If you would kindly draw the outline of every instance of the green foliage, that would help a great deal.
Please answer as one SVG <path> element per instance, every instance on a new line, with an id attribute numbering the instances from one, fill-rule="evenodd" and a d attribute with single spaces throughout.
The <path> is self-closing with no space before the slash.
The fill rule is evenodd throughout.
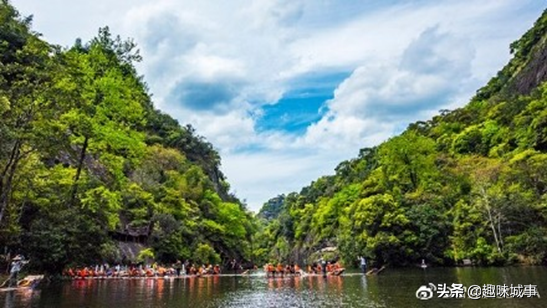
<path id="1" fill-rule="evenodd" d="M 232 259 L 247 260 L 253 255 L 250 248 L 251 234 L 254 229 L 254 220 L 240 201 L 228 192 L 229 186 L 220 170 L 220 156 L 214 148 L 190 126 L 180 126 L 177 121 L 155 109 L 142 77 L 138 75 L 134 66 L 141 58 L 134 42 L 113 36 L 107 27 L 99 29 L 98 35 L 86 44 L 78 40 L 72 48 L 65 49 L 47 44 L 30 29 L 31 18 L 23 18 L 7 1 L 0 3 L 0 171 L 0 244 L 14 253 L 22 252 L 31 257 L 33 269 L 58 274 L 66 265 L 80 265 L 106 261 L 120 261 L 119 240 L 139 241 L 148 246 L 140 256 L 165 262 L 191 258 L 194 251 L 205 252 L 202 243 L 208 242 L 213 252 L 206 257 L 215 262 Z"/>
<path id="2" fill-rule="evenodd" d="M 465 107 L 453 111 L 443 110 L 431 120 L 411 123 L 406 131 L 374 148 L 363 149 L 357 158 L 342 162 L 337 166 L 335 175 L 321 177 L 297 193 L 288 194 L 274 219 L 262 221 L 254 253 L 262 259 L 289 262 L 311 262 L 323 248 L 335 246 L 346 265 L 357 265 L 357 257 L 364 254 L 374 266 L 386 264 L 398 265 L 417 264 L 424 258 L 430 263 L 449 265 L 469 259 L 480 265 L 500 265 L 515 262 L 544 265 L 547 260 L 546 248 L 547 211 L 547 87 L 544 56 L 547 52 L 547 10 L 530 30 L 510 47 L 514 57 Z M 272 204 L 268 202 L 262 211 L 271 212 Z"/>
<path id="3" fill-rule="evenodd" d="M 59 273 L 65 266 L 102 261 L 104 257 L 100 255 L 102 245 L 108 242 L 107 232 L 95 223 L 94 214 L 87 212 L 82 212 L 81 210 L 73 209 L 71 210 L 59 210 L 54 212 L 42 211 L 38 212 L 32 220 L 28 230 L 22 236 L 23 244 L 20 249 L 32 260 L 32 267 L 43 270 L 49 273 Z"/>
<path id="4" fill-rule="evenodd" d="M 146 249 L 141 250 L 137 256 L 137 262 L 140 262 L 149 263 L 150 261 L 155 259 L 155 255 L 154 251 L 150 248 L 146 248 Z"/>
<path id="5" fill-rule="evenodd" d="M 506 242 L 508 252 L 527 264 L 538 265 L 543 263 L 547 256 L 547 234 L 545 228 L 541 228 L 537 226 L 534 226 L 518 235 L 507 237 Z"/>
<path id="6" fill-rule="evenodd" d="M 115 243 L 107 241 L 103 243 L 100 247 L 99 255 L 106 261 L 110 263 L 117 263 L 122 261 L 122 257 L 120 252 L 118 248 L 115 244 Z"/>
<path id="7" fill-rule="evenodd" d="M 268 220 L 274 219 L 278 217 L 283 208 L 285 196 L 283 195 L 279 195 L 278 197 L 272 198 L 266 202 L 260 210 L 258 214 L 258 216 L 264 218 Z"/>
<path id="8" fill-rule="evenodd" d="M 219 254 L 217 254 L 213 248 L 207 244 L 198 244 L 198 245 L 193 255 L 195 260 L 198 264 L 216 264 L 220 263 L 220 258 Z"/>
<path id="9" fill-rule="evenodd" d="M 165 262 L 173 262 L 182 257 L 183 247 L 183 241 L 181 223 L 174 218 L 171 214 L 157 214 L 151 219 L 154 226 L 152 232 L 150 242 L 153 249 L 158 260 Z"/>
<path id="10" fill-rule="evenodd" d="M 513 59 L 501 70 L 498 72 L 497 76 L 491 79 L 486 86 L 477 91 L 477 93 L 473 101 L 490 99 L 497 95 L 504 94 L 504 90 L 514 90 L 511 86 L 514 79 L 519 79 L 519 71 L 524 70 L 532 58 L 534 50 L 537 50 L 546 46 L 541 41 L 545 42 L 545 34 L 547 31 L 547 10 L 545 10 L 538 20 L 535 23 L 533 27 L 529 30 L 518 40 L 510 44 L 510 51 L 513 55 Z"/>

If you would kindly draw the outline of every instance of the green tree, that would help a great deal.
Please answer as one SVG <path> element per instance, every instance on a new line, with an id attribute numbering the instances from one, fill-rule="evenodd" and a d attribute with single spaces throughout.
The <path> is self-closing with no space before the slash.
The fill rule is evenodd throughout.
<path id="1" fill-rule="evenodd" d="M 202 243 L 198 245 L 193 255 L 194 255 L 195 261 L 199 264 L 216 264 L 220 263 L 220 257 L 215 251 L 212 247 L 207 244 Z"/>

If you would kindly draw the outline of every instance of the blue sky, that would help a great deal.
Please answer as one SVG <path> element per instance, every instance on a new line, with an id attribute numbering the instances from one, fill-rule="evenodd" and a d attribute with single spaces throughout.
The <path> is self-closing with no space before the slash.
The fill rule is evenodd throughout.
<path id="1" fill-rule="evenodd" d="M 99 27 L 109 25 L 114 33 L 135 39 L 145 60 L 137 67 L 149 85 L 156 105 L 183 124 L 190 123 L 218 149 L 222 157 L 222 168 L 232 186 L 232 190 L 255 211 L 268 199 L 282 193 L 297 191 L 321 175 L 331 174 L 338 163 L 356 156 L 360 148 L 376 145 L 401 131 L 411 122 L 428 119 L 442 109 L 451 109 L 464 105 L 479 87 L 485 84 L 510 58 L 508 45 L 529 29 L 545 8 L 545 1 L 535 0 L 431 0 L 407 1 L 262 0 L 250 1 L 130 0 L 60 1 L 11 0 L 24 15 L 34 14 L 34 28 L 50 41 L 65 46 L 71 45 L 78 36 L 87 41 L 96 34 Z"/>
<path id="2" fill-rule="evenodd" d="M 349 76 L 350 72 L 344 72 L 328 71 L 326 72 L 313 72 L 304 76 L 300 76 L 292 81 L 279 100 L 273 104 L 263 105 L 260 110 L 262 114 L 256 118 L 255 128 L 258 132 L 279 131 L 295 135 L 301 135 L 305 133 L 310 124 L 318 122 L 324 115 L 326 110 L 325 103 L 329 100 L 333 98 L 334 91 L 340 83 Z"/>

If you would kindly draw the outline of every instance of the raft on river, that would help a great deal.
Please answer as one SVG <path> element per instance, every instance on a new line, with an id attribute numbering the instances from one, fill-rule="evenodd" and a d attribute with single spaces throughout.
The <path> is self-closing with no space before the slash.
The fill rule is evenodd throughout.
<path id="1" fill-rule="evenodd" d="M 265 274 L 262 272 L 255 273 L 244 272 L 240 274 L 214 274 L 192 275 L 187 275 L 175 276 L 171 275 L 159 276 L 130 276 L 126 275 L 116 276 L 92 276 L 82 277 L 76 276 L 71 279 L 76 281 L 81 280 L 121 280 L 144 279 L 164 279 L 168 280 L 179 279 L 196 278 L 219 277 L 255 277 L 278 278 L 303 277 L 322 277 L 324 273 L 313 273 L 291 274 L 277 275 L 273 277 Z M 361 276 L 362 273 L 344 273 L 345 269 L 342 269 L 336 272 L 327 273 L 326 277 L 327 276 Z"/>
<path id="2" fill-rule="evenodd" d="M 23 290 L 31 290 L 35 288 L 41 281 L 44 277 L 44 275 L 29 275 L 24 278 L 18 281 L 17 283 L 17 287 L 6 287 L 0 288 L 0 291 L 4 291 Z"/>

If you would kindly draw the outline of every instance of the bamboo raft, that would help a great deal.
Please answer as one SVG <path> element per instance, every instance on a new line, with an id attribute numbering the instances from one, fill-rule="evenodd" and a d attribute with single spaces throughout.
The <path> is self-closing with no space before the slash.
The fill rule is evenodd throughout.
<path id="1" fill-rule="evenodd" d="M 320 277 L 325 276 L 321 273 L 313 274 L 306 273 L 302 274 L 288 274 L 271 276 L 266 274 L 265 272 L 259 272 L 257 273 L 226 274 L 216 274 L 194 275 L 188 275 L 174 276 L 170 275 L 162 276 L 113 276 L 106 277 L 102 276 L 96 277 L 73 277 L 72 280 L 75 281 L 98 280 L 177 280 L 199 278 L 230 277 L 242 277 L 265 278 L 271 279 L 290 278 Z M 363 276 L 361 272 L 349 273 L 342 272 L 339 274 L 327 273 L 326 277 L 340 277 Z"/>
<path id="2" fill-rule="evenodd" d="M 44 277 L 44 275 L 29 275 L 24 278 L 20 280 L 18 280 L 17 285 L 17 287 L 2 287 L 1 286 L 0 291 L 4 291 L 23 290 L 33 290 L 41 281 Z M 8 280 L 6 280 L 3 285 L 5 285 L 6 284 Z"/>

